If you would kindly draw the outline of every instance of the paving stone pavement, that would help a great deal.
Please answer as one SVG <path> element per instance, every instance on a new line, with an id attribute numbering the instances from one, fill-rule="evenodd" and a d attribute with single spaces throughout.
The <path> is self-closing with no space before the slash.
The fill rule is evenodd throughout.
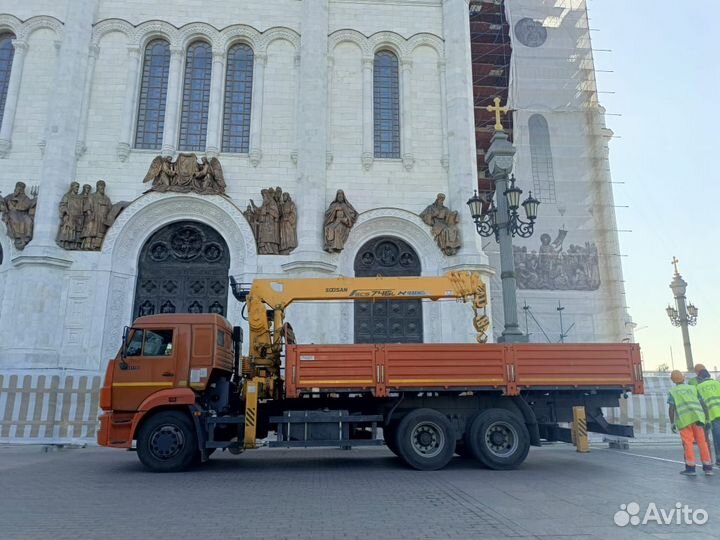
<path id="1" fill-rule="evenodd" d="M 687 479 L 678 475 L 679 445 L 634 446 L 623 452 L 597 447 L 589 454 L 577 454 L 571 447 L 564 445 L 533 449 L 527 461 L 520 470 L 500 472 L 481 469 L 474 462 L 457 458 L 444 471 L 422 472 L 407 469 L 387 449 L 257 450 L 239 456 L 219 455 L 199 469 L 177 474 L 154 474 L 143 471 L 134 453 L 100 448 L 75 449 L 43 453 L 37 447 L 0 447 L 0 540 L 67 539 L 286 539 L 290 540 L 417 539 L 614 539 L 618 538 L 703 540 L 720 538 L 720 477 Z M 612 520 L 620 505 L 635 501 L 644 508 L 651 502 L 670 510 L 678 502 L 709 511 L 707 525 L 648 525 L 617 527 Z"/>

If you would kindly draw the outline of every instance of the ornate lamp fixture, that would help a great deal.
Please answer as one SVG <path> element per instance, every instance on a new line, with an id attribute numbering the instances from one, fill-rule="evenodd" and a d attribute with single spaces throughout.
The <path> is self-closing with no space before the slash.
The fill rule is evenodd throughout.
<path id="1" fill-rule="evenodd" d="M 503 193 L 507 203 L 507 211 L 506 216 L 498 216 L 498 209 L 492 200 L 493 191 L 482 191 L 479 195 L 476 189 L 473 196 L 467 202 L 478 233 L 485 238 L 494 235 L 498 240 L 499 232 L 503 227 L 510 235 L 525 238 L 532 236 L 534 229 L 534 223 L 537 218 L 537 213 L 540 202 L 529 191 L 529 196 L 520 204 L 520 200 L 523 190 L 516 186 L 516 180 L 513 174 L 509 180 L 509 187 Z M 518 210 L 521 205 L 524 210 L 526 221 L 522 219 Z"/>

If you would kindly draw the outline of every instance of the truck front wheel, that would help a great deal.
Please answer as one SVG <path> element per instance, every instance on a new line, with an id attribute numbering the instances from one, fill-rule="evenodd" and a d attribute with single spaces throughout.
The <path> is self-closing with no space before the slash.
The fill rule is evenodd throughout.
<path id="1" fill-rule="evenodd" d="M 455 448 L 455 433 L 451 423 L 445 415 L 432 409 L 418 409 L 410 412 L 400 421 L 396 434 L 396 443 L 400 457 L 410 466 L 419 470 L 436 470 L 441 469 L 449 463 L 453 456 Z"/>
<path id="2" fill-rule="evenodd" d="M 162 411 L 148 418 L 140 427 L 137 437 L 137 454 L 142 464 L 151 471 L 158 472 L 174 472 L 183 470 L 189 467 L 194 463 L 198 451 L 197 438 L 192 420 L 185 414 L 179 411 Z"/>
<path id="3" fill-rule="evenodd" d="M 530 437 L 525 423 L 516 415 L 506 410 L 497 408 L 487 410 L 479 413 L 472 422 L 469 430 L 466 434 L 466 445 L 471 451 L 475 458 L 490 469 L 505 470 L 517 468 L 527 457 L 530 445 Z"/>

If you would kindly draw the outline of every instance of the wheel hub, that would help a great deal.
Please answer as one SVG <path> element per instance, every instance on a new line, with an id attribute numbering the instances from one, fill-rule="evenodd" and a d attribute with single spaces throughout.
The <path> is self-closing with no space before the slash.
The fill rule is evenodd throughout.
<path id="1" fill-rule="evenodd" d="M 517 450 L 519 442 L 518 441 L 519 438 L 515 427 L 508 423 L 502 422 L 495 422 L 487 428 L 485 436 L 485 441 L 487 449 L 495 456 L 503 458 L 511 456 Z"/>
<path id="2" fill-rule="evenodd" d="M 185 447 L 185 439 L 183 433 L 177 426 L 171 425 L 164 425 L 157 428 L 152 434 L 150 440 L 150 451 L 157 459 L 166 460 L 171 458 L 179 453 Z"/>
<path id="3" fill-rule="evenodd" d="M 430 422 L 424 422 L 417 425 L 413 430 L 411 434 L 411 440 L 413 448 L 416 452 L 424 457 L 429 458 L 436 456 L 442 451 L 445 445 L 445 436 L 442 430 L 437 424 Z"/>

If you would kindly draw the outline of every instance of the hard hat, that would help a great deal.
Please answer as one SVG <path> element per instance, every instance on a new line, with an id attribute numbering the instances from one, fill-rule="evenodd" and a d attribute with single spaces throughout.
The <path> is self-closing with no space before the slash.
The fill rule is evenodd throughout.
<path id="1" fill-rule="evenodd" d="M 685 378 L 685 377 L 682 372 L 679 371 L 679 370 L 675 370 L 671 372 L 671 378 L 672 382 L 677 383 L 675 384 L 684 382 Z"/>
<path id="2" fill-rule="evenodd" d="M 698 363 L 700 364 L 695 364 L 694 368 L 694 372 L 697 374 L 698 373 L 702 370 L 704 370 L 706 369 L 704 365 L 705 364 Z"/>

